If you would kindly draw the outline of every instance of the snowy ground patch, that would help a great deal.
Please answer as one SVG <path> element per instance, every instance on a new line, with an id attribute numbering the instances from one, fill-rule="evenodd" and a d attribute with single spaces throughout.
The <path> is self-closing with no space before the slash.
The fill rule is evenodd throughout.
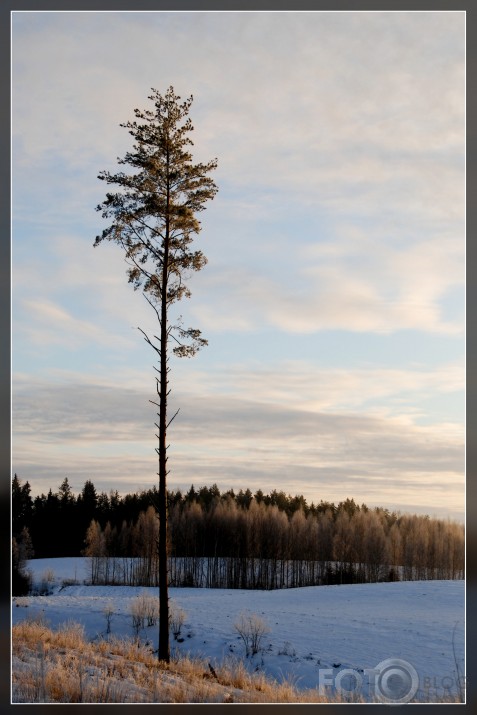
<path id="1" fill-rule="evenodd" d="M 212 665 L 225 659 L 244 659 L 250 669 L 259 669 L 278 680 L 291 679 L 301 689 L 316 688 L 320 684 L 331 692 L 339 689 L 342 695 L 387 698 L 397 697 L 389 689 L 392 676 L 398 674 L 415 694 L 414 700 L 428 702 L 459 694 L 458 674 L 464 674 L 465 585 L 463 581 L 418 581 L 310 587 L 271 591 L 170 588 L 171 601 L 186 612 L 186 617 L 179 639 L 171 641 L 173 651 L 206 657 Z M 159 594 L 155 588 L 87 586 L 87 562 L 83 559 L 38 559 L 28 563 L 36 582 L 48 571 L 55 573 L 51 595 L 14 598 L 12 612 L 13 624 L 24 618 L 42 616 L 53 628 L 69 619 L 82 623 L 89 639 L 107 638 L 106 604 L 111 606 L 111 634 L 134 636 L 130 605 L 140 593 Z M 255 656 L 246 658 L 243 641 L 234 627 L 242 613 L 256 613 L 269 627 Z M 145 625 L 140 631 L 140 637 L 155 649 L 158 642 L 158 627 Z"/>

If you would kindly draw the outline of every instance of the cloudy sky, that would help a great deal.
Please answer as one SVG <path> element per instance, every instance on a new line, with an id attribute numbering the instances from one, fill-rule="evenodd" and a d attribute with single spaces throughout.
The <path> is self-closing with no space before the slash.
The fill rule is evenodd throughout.
<path id="1" fill-rule="evenodd" d="M 151 87 L 163 92 L 171 85 L 184 98 L 193 94 L 194 160 L 218 159 L 218 195 L 201 215 L 202 229 L 195 244 L 208 256 L 208 265 L 190 281 L 192 298 L 180 305 L 185 324 L 200 328 L 210 345 L 191 360 L 172 360 L 172 407 L 181 410 L 170 431 L 170 488 L 209 485 L 303 493 L 309 501 L 354 499 L 360 503 L 460 519 L 464 509 L 464 188 L 465 14 L 461 12 L 292 12 L 286 13 L 126 12 L 14 12 L 12 21 L 13 281 L 13 470 L 37 492 L 54 491 L 66 475 L 75 493 L 91 478 L 98 490 L 126 493 L 152 487 L 157 472 L 154 431 L 154 355 L 137 328 L 153 329 L 153 314 L 142 295 L 129 287 L 120 248 L 112 244 L 92 245 L 104 225 L 94 207 L 104 199 L 105 185 L 96 178 L 130 148 L 130 134 L 118 124 L 133 118 L 133 108 L 146 108 Z"/>

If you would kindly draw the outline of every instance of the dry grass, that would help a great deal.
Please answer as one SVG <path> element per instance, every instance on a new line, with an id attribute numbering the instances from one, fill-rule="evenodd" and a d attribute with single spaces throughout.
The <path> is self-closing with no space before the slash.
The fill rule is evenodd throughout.
<path id="1" fill-rule="evenodd" d="M 332 701 L 317 690 L 299 690 L 293 682 L 279 682 L 269 679 L 262 672 L 250 673 L 241 659 L 227 657 L 215 670 L 210 668 L 208 662 L 198 658 L 181 657 L 167 665 L 159 662 L 151 650 L 136 640 L 115 638 L 91 643 L 85 639 L 83 628 L 79 623 L 67 622 L 54 631 L 41 620 L 27 619 L 13 626 L 12 637 L 12 701 L 18 703 L 60 702 L 69 703 L 303 703 L 348 702 L 336 696 Z"/>
<path id="2" fill-rule="evenodd" d="M 307 693 L 300 692 L 291 684 L 281 684 L 268 680 L 262 673 L 250 674 L 240 660 L 226 661 L 213 672 L 206 661 L 186 657 L 173 661 L 168 665 L 159 662 L 151 650 L 135 640 L 114 638 L 93 643 L 86 641 L 82 625 L 69 621 L 53 631 L 41 620 L 27 619 L 13 626 L 12 638 L 13 648 L 12 658 L 13 668 L 12 702 L 64 702 L 73 703 L 154 702 L 171 703 L 242 702 L 325 702 L 324 698 L 315 691 Z"/>

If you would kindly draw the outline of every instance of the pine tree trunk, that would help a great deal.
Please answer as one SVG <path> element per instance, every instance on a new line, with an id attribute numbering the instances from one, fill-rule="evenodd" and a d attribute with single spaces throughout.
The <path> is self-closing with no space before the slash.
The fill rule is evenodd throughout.
<path id="1" fill-rule="evenodd" d="M 167 529 L 167 490 L 166 486 L 167 466 L 167 445 L 166 441 L 167 423 L 168 374 L 167 355 L 168 330 L 167 313 L 167 294 L 169 247 L 169 218 L 166 214 L 166 230 L 164 244 L 164 252 L 162 282 L 161 320 L 160 349 L 160 383 L 159 446 L 158 450 L 159 462 L 159 492 L 158 496 L 159 520 L 159 592 L 160 606 L 158 659 L 168 663 L 170 659 L 169 632 L 168 568 Z M 168 190 L 167 202 L 169 210 L 169 192 Z"/>

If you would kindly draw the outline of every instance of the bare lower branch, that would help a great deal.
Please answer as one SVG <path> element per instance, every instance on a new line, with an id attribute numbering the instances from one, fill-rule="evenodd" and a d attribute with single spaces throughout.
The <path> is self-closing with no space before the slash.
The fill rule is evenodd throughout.
<path id="1" fill-rule="evenodd" d="M 151 300 L 147 297 L 146 293 L 143 292 L 144 297 L 149 304 L 153 309 L 155 311 L 159 324 L 161 324 L 161 317 L 160 313 L 157 308 Z"/>
<path id="2" fill-rule="evenodd" d="M 161 354 L 160 349 L 152 343 L 149 337 L 146 333 L 144 333 L 146 332 L 139 327 L 137 328 L 143 335 L 145 340 L 155 351 L 160 357 Z"/>
<path id="3" fill-rule="evenodd" d="M 167 429 L 169 426 L 175 418 L 179 412 L 180 411 L 180 407 L 175 413 L 171 419 L 169 421 L 166 426 Z"/>

